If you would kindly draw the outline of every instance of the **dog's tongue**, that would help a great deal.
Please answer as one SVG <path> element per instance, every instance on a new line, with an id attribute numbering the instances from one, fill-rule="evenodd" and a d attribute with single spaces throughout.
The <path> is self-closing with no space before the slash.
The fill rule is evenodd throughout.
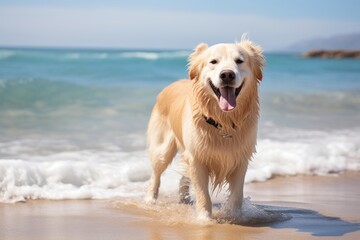
<path id="1" fill-rule="evenodd" d="M 229 111 L 235 108 L 236 107 L 236 103 L 235 88 L 231 87 L 224 87 L 219 89 L 221 94 L 219 101 L 219 104 L 220 108 L 224 111 Z"/>

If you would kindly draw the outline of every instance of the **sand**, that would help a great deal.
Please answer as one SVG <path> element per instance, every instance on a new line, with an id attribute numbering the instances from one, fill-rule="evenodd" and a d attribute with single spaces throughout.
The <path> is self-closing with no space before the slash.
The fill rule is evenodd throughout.
<path id="1" fill-rule="evenodd" d="M 120 199 L 114 200 L 75 200 L 59 201 L 37 200 L 13 204 L 0 204 L 0 240 L 31 239 L 37 240 L 68 239 L 160 239 L 316 239 L 360 239 L 360 209 L 359 205 L 360 197 L 360 172 L 348 172 L 339 175 L 315 176 L 277 177 L 266 182 L 258 183 L 250 183 L 245 186 L 245 196 L 251 196 L 252 202 L 270 208 L 285 212 L 293 217 L 289 220 L 260 226 L 243 226 L 227 224 L 209 224 L 205 225 L 171 221 L 164 221 L 164 217 L 144 211 L 134 203 L 132 207 L 129 203 L 133 200 Z M 193 206 L 178 206 L 171 211 L 171 205 L 166 215 L 172 219 L 180 217 L 182 211 L 188 211 Z M 128 204 L 121 204 L 124 200 Z"/>

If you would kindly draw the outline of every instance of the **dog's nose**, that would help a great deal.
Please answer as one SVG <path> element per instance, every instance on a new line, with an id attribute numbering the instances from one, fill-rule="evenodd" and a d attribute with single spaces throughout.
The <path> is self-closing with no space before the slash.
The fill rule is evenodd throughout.
<path id="1" fill-rule="evenodd" d="M 220 75 L 220 79 L 225 83 L 232 83 L 230 82 L 234 81 L 236 75 L 235 74 L 232 70 L 224 70 L 222 71 L 221 71 Z"/>

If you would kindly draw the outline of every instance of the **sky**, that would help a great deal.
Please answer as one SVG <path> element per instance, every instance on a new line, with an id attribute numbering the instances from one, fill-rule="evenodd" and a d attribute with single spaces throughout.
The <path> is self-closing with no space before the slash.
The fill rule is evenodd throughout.
<path id="1" fill-rule="evenodd" d="M 61 0 L 0 0 L 0 46 L 51 47 L 113 48 L 160 49 L 191 49 L 201 42 L 212 44 L 223 42 L 233 42 L 240 39 L 243 33 L 247 32 L 253 41 L 263 46 L 266 51 L 281 50 L 299 41 L 322 37 L 329 37 L 344 34 L 360 32 L 360 0 L 293 0 L 289 1 L 283 0 L 251 0 L 246 1 L 234 0 L 215 1 L 207 0 L 187 0 L 177 1 L 153 0 L 149 1 L 141 0 L 122 1 L 118 0 Z"/>

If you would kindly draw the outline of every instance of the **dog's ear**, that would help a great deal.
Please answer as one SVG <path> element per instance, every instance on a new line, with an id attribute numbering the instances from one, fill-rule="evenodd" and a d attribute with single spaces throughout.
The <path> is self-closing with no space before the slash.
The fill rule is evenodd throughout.
<path id="1" fill-rule="evenodd" d="M 204 43 L 200 43 L 190 55 L 188 59 L 188 67 L 190 81 L 199 77 L 202 62 L 200 60 L 199 55 L 208 48 L 208 45 Z"/>
<path id="2" fill-rule="evenodd" d="M 265 59 L 264 55 L 262 53 L 263 51 L 261 47 L 251 42 L 250 40 L 246 39 L 242 39 L 242 40 L 239 44 L 246 49 L 247 52 L 249 57 L 251 68 L 255 77 L 256 77 L 258 81 L 262 80 L 263 75 L 262 73 L 262 69 L 264 65 Z"/>

